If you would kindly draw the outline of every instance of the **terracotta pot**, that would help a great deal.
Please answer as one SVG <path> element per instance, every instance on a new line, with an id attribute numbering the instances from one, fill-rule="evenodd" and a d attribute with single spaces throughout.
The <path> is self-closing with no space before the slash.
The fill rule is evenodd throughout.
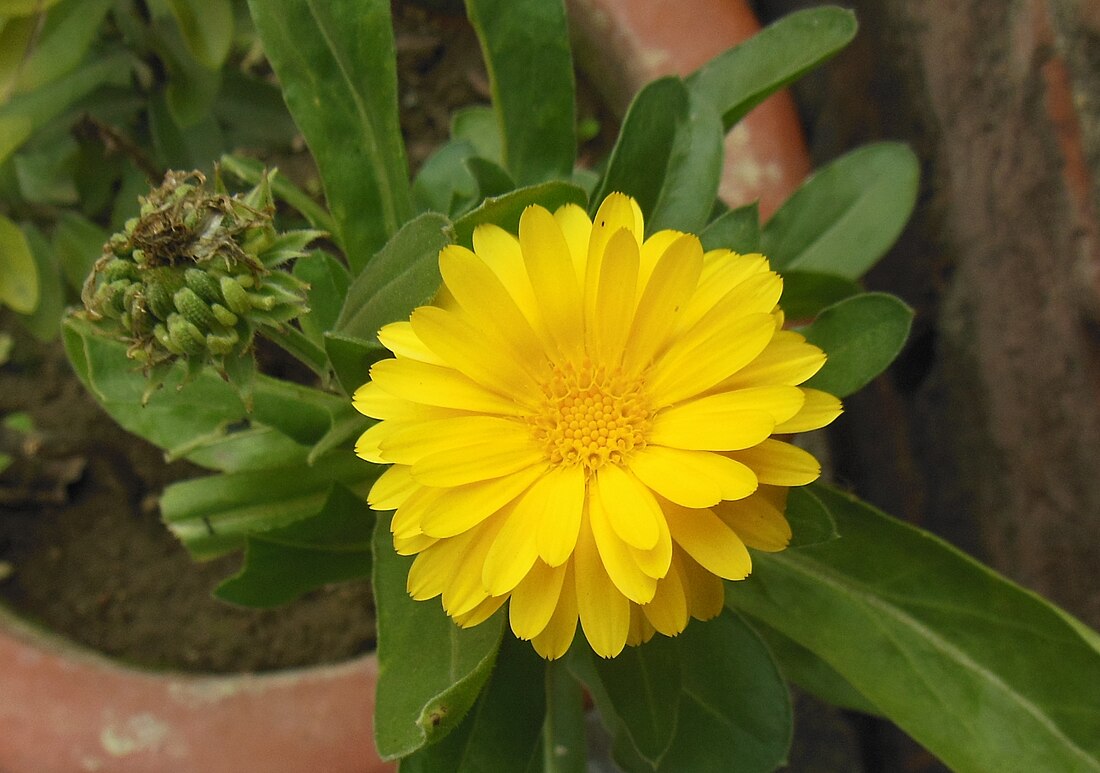
<path id="1" fill-rule="evenodd" d="M 373 745 L 373 707 L 378 661 L 370 655 L 343 664 L 259 675 L 216 676 L 155 672 L 125 666 L 36 629 L 0 609 L 0 769 L 6 773 L 70 773 L 79 771 L 245 773 L 296 773 L 313 770 L 329 773 L 369 773 L 395 770 L 395 765 L 379 761 Z M 612 106 L 623 112 L 632 95 L 649 80 L 668 73 L 686 74 L 759 28 L 747 3 L 736 0 L 568 0 L 578 59 Z M 798 121 L 790 96 L 779 94 L 755 109 L 729 136 L 721 195 L 731 206 L 758 199 L 765 218 L 792 192 L 811 168 Z"/>

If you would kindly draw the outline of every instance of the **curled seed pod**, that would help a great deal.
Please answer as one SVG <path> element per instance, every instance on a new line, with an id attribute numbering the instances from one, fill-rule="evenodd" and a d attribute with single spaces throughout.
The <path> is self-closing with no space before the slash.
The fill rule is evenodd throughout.
<path id="1" fill-rule="evenodd" d="M 204 334 L 191 322 L 178 313 L 172 313 L 167 320 L 168 336 L 173 343 L 186 354 L 197 355 L 204 353 L 206 343 Z"/>
<path id="2" fill-rule="evenodd" d="M 199 329 L 203 331 L 208 332 L 219 326 L 216 318 L 209 306 L 189 287 L 183 287 L 173 295 L 174 306 L 182 315 Z"/>
<path id="3" fill-rule="evenodd" d="M 234 278 L 242 288 L 249 289 L 253 288 L 256 284 L 256 279 L 251 273 L 244 273 L 233 276 Z"/>
<path id="4" fill-rule="evenodd" d="M 223 303 L 224 299 L 220 290 L 218 280 L 205 271 L 195 268 L 189 268 L 184 271 L 185 284 L 192 290 L 204 301 L 210 304 Z"/>
<path id="5" fill-rule="evenodd" d="M 252 305 L 249 294 L 239 280 L 233 277 L 223 276 L 220 280 L 219 285 L 227 307 L 233 312 L 239 315 L 246 315 L 252 309 Z"/>
<path id="6" fill-rule="evenodd" d="M 250 304 L 253 308 L 265 311 L 271 311 L 278 303 L 278 299 L 271 295 L 257 292 L 251 292 L 247 294 Z"/>
<path id="7" fill-rule="evenodd" d="M 227 308 L 219 303 L 212 303 L 210 307 L 212 312 L 217 320 L 223 325 L 227 327 L 232 327 L 236 325 L 240 318 Z"/>
<path id="8" fill-rule="evenodd" d="M 239 341 L 239 336 L 235 330 L 230 329 L 223 335 L 211 333 L 206 336 L 206 345 L 210 352 L 223 355 L 231 353 L 234 347 Z"/>
<path id="9" fill-rule="evenodd" d="M 125 221 L 124 226 L 124 231 L 127 235 L 132 234 L 137 227 L 140 221 L 139 218 L 135 217 L 129 219 Z"/>
<path id="10" fill-rule="evenodd" d="M 156 323 L 153 329 L 153 335 L 157 342 L 165 349 L 173 354 L 180 355 L 184 354 L 184 350 L 177 346 L 169 334 L 165 324 L 161 323 Z"/>
<path id="11" fill-rule="evenodd" d="M 132 262 L 122 259 L 116 258 L 111 260 L 103 267 L 102 272 L 103 281 L 110 283 L 120 280 L 137 281 L 139 277 L 138 271 Z"/>
<path id="12" fill-rule="evenodd" d="M 146 299 L 148 308 L 158 319 L 167 320 L 168 316 L 176 310 L 172 300 L 172 296 L 168 289 L 159 283 L 146 283 Z"/>

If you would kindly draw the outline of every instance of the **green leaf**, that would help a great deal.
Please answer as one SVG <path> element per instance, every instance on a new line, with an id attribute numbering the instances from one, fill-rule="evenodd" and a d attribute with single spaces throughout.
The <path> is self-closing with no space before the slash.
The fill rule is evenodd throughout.
<path id="1" fill-rule="evenodd" d="M 804 385 L 844 397 L 859 390 L 887 368 L 901 350 L 908 336 L 913 316 L 912 310 L 898 298 L 884 293 L 865 293 L 845 299 L 822 311 L 812 324 L 801 330 L 809 341 L 824 350 L 828 358 L 823 368 Z"/>
<path id="2" fill-rule="evenodd" d="M 452 116 L 450 132 L 453 138 L 464 140 L 474 146 L 477 155 L 498 165 L 504 165 L 503 141 L 499 124 L 492 108 L 478 105 L 457 109 Z"/>
<path id="3" fill-rule="evenodd" d="M 31 314 L 38 305 L 40 292 L 39 279 L 35 258 L 25 235 L 13 221 L 0 214 L 0 302 L 23 314 Z"/>
<path id="4" fill-rule="evenodd" d="M 29 203 L 47 206 L 61 206 L 77 204 L 79 195 L 75 183 L 74 174 L 79 147 L 72 138 L 66 136 L 57 141 L 46 141 L 33 150 L 25 149 L 13 156 L 12 161 L 22 198 Z"/>
<path id="5" fill-rule="evenodd" d="M 395 55 L 389 0 L 250 0 L 249 6 L 268 57 L 280 81 L 287 104 L 315 157 L 336 227 L 335 235 L 344 249 L 353 274 L 360 272 L 370 259 L 407 220 L 411 212 L 405 152 L 398 120 Z"/>
<path id="6" fill-rule="evenodd" d="M 336 226 L 330 214 L 307 194 L 299 189 L 284 176 L 271 172 L 268 178 L 273 196 L 284 202 L 299 212 L 314 228 L 331 233 L 335 233 Z M 219 163 L 221 169 L 251 186 L 258 185 L 268 171 L 267 167 L 260 161 L 242 156 L 227 154 L 221 157 Z"/>
<path id="7" fill-rule="evenodd" d="M 654 769 L 658 768 L 662 759 L 669 749 L 677 730 L 679 702 L 682 687 L 678 648 L 674 640 L 658 635 L 642 646 L 628 647 L 614 659 L 593 658 L 595 670 L 616 717 L 636 750 Z"/>
<path id="8" fill-rule="evenodd" d="M 234 17 L 232 3 L 228 0 L 167 0 L 168 5 L 178 24 L 183 37 L 192 55 L 205 67 L 211 70 L 217 70 L 223 65 L 229 53 L 233 39 L 234 29 Z"/>
<path id="9" fill-rule="evenodd" d="M 494 162 L 477 156 L 473 156 L 465 160 L 465 165 L 476 182 L 478 190 L 477 199 L 506 195 L 515 189 L 515 183 L 504 169 Z"/>
<path id="10" fill-rule="evenodd" d="M 776 270 L 794 269 L 826 273 L 857 280 L 892 246 L 904 227 L 915 204 L 919 179 L 919 163 L 911 149 L 901 143 L 875 143 L 850 152 L 818 170 L 785 202 L 766 224 L 762 233 L 762 248 Z"/>
<path id="11" fill-rule="evenodd" d="M 800 320 L 811 320 L 826 308 L 862 292 L 861 287 L 855 281 L 841 277 L 822 273 L 795 270 L 783 273 L 783 292 L 781 304 L 788 320 L 796 323 Z"/>
<path id="12" fill-rule="evenodd" d="M 451 140 L 440 147 L 428 158 L 417 176 L 412 188 L 413 206 L 417 212 L 432 211 L 452 216 L 467 210 L 475 203 L 478 192 L 478 183 L 466 165 L 467 160 L 473 157 L 475 150 L 472 144 L 464 140 Z"/>
<path id="13" fill-rule="evenodd" d="M 308 284 L 307 301 L 310 312 L 298 320 L 303 331 L 307 337 L 319 346 L 324 346 L 323 333 L 334 328 L 350 284 L 350 276 L 342 263 L 333 256 L 321 251 L 315 251 L 297 259 L 293 269 L 293 275 Z"/>
<path id="14" fill-rule="evenodd" d="M 1033 593 L 1023 590 L 934 536 L 893 519 L 846 494 L 820 486 L 817 491 L 836 520 L 842 538 L 802 550 L 755 556 L 753 576 L 728 588 L 727 602 L 814 652 L 905 731 L 956 771 L 1100 771 L 1100 655 L 1095 634 Z"/>
<path id="15" fill-rule="evenodd" d="M 833 56 L 851 41 L 857 30 L 856 17 L 851 11 L 828 6 L 797 11 L 782 18 L 743 43 L 721 54 L 703 66 L 689 77 L 688 84 L 694 92 L 709 100 L 721 114 L 727 131 L 754 107 L 766 98 Z"/>
<path id="16" fill-rule="evenodd" d="M 196 58 L 181 30 L 173 25 L 165 23 L 153 27 L 151 33 L 159 57 L 163 62 L 168 75 L 164 90 L 169 110 L 174 121 L 181 129 L 186 129 L 204 120 L 209 122 L 213 118 L 212 109 L 221 86 L 221 71 L 216 68 L 212 69 Z"/>
<path id="17" fill-rule="evenodd" d="M 311 466 L 301 465 L 269 468 L 208 476 L 171 484 L 163 493 L 160 504 L 163 521 L 194 557 L 201 560 L 215 557 L 243 546 L 246 537 L 280 528 L 321 513 L 334 483 L 339 483 L 364 499 L 381 468 L 355 457 L 350 451 L 328 455 Z M 363 504 L 363 518 L 368 517 Z"/>
<path id="18" fill-rule="evenodd" d="M 726 211 L 707 225 L 700 233 L 700 238 L 705 250 L 725 248 L 741 254 L 760 252 L 760 228 L 758 203 L 754 202 L 732 210 Z"/>
<path id="19" fill-rule="evenodd" d="M 546 707 L 546 698 L 543 686 L 546 665 L 529 644 L 505 635 L 490 680 L 476 703 L 457 728 L 439 742 L 423 748 L 400 761 L 400 773 L 483 773 L 487 771 L 524 771 L 533 762 L 541 759 L 541 735 Z"/>
<path id="20" fill-rule="evenodd" d="M 584 710 L 585 698 L 582 685 L 562 660 L 547 662 L 545 676 L 546 713 L 542 742 L 543 759 L 541 765 L 528 766 L 527 773 L 549 773 L 585 773 L 587 769 L 587 748 Z"/>
<path id="21" fill-rule="evenodd" d="M 0 105 L 0 162 L 2 162 L 32 134 L 53 119 L 59 116 L 74 103 L 105 83 L 127 84 L 130 67 L 130 58 L 127 54 L 119 53 L 103 56 L 30 93 L 15 96 L 5 104 Z"/>
<path id="22" fill-rule="evenodd" d="M 407 575 L 413 559 L 395 554 L 389 527 L 389 514 L 379 514 L 374 539 L 374 585 L 377 607 L 379 675 L 376 697 L 375 739 L 379 755 L 386 759 L 408 755 L 426 745 L 441 739 L 457 726 L 474 703 L 492 671 L 500 641 L 505 616 L 499 611 L 487 621 L 468 629 L 459 628 L 443 611 L 437 599 L 420 602 L 412 600 L 406 590 Z"/>
<path id="23" fill-rule="evenodd" d="M 0 0 L 0 16 L 22 16 L 35 14 L 46 11 L 58 2 L 58 0 Z"/>
<path id="24" fill-rule="evenodd" d="M 720 118 L 711 104 L 693 94 L 689 98 L 688 114 L 677 125 L 664 180 L 647 228 L 651 232 L 667 228 L 695 233 L 705 226 L 717 195 L 722 171 L 724 150 L 723 145 L 724 133 Z"/>
<path id="25" fill-rule="evenodd" d="M 881 714 L 875 706 L 827 663 L 812 652 L 759 620 L 753 620 L 752 627 L 765 642 L 779 666 L 784 678 L 803 690 L 828 703 L 846 709 L 877 716 Z"/>
<path id="26" fill-rule="evenodd" d="M 149 126 L 157 159 L 161 166 L 180 168 L 198 168 L 209 172 L 225 148 L 224 138 L 214 116 L 207 112 L 202 112 L 194 123 L 185 127 L 179 124 L 169 103 L 169 98 L 165 91 L 152 96 L 149 101 L 148 110 Z M 143 185 L 147 192 L 148 182 Z"/>
<path id="27" fill-rule="evenodd" d="M 452 225 L 446 217 L 433 213 L 425 213 L 405 225 L 352 282 L 334 330 L 340 336 L 366 341 L 377 340 L 377 331 L 386 324 L 407 318 L 413 309 L 430 301 L 442 285 L 437 254 L 451 241 Z"/>
<path id="28" fill-rule="evenodd" d="M 82 215 L 66 210 L 60 214 L 52 235 L 52 246 L 63 273 L 69 285 L 74 291 L 79 292 L 100 255 L 109 235 L 106 231 Z"/>
<path id="29" fill-rule="evenodd" d="M 590 209 L 595 210 L 607 195 L 613 192 L 625 193 L 635 198 L 647 219 L 652 217 L 659 199 L 673 153 L 678 126 L 687 120 L 689 109 L 689 94 L 682 80 L 674 75 L 650 82 L 634 98 L 623 121 L 618 138 L 609 158 L 603 181 L 592 198 Z M 708 212 L 714 197 L 705 204 Z"/>
<path id="30" fill-rule="evenodd" d="M 503 159 L 505 168 L 520 185 L 528 185 L 552 179 L 568 179 L 571 174 L 576 151 L 573 67 L 565 9 L 562 0 L 466 0 L 467 15 L 478 36 L 489 76 L 492 99 L 503 139 Z"/>
<path id="31" fill-rule="evenodd" d="M 371 543 L 375 517 L 362 499 L 340 484 L 334 484 L 319 514 L 282 527 L 246 537 L 244 564 L 239 573 L 221 583 L 214 593 L 221 600 L 252 607 L 272 607 L 288 602 L 311 590 L 325 585 L 369 576 L 371 569 Z"/>
<path id="32" fill-rule="evenodd" d="M 34 44 L 25 57 L 21 50 L 13 84 L 15 94 L 31 92 L 70 72 L 80 64 L 95 38 L 101 22 L 112 5 L 114 0 L 65 0 L 50 11 L 42 28 L 33 38 Z M 7 40 L 8 28 L 14 23 L 9 20 L 0 39 L 9 44 Z"/>
<path id="33" fill-rule="evenodd" d="M 588 197 L 582 189 L 572 184 L 558 181 L 553 181 L 519 189 L 503 196 L 488 198 L 481 205 L 454 222 L 455 242 L 468 247 L 472 245 L 472 235 L 476 226 L 485 223 L 492 223 L 514 234 L 518 232 L 518 225 L 523 210 L 530 205 L 539 205 L 552 212 L 566 204 L 572 203 L 583 207 L 587 205 Z"/>
<path id="34" fill-rule="evenodd" d="M 390 352 L 376 340 L 367 340 L 328 331 L 324 336 L 324 347 L 339 383 L 345 394 L 350 395 L 360 386 L 369 381 L 369 369 L 374 362 L 390 356 Z"/>
<path id="35" fill-rule="evenodd" d="M 676 773 L 683 771 L 772 771 L 785 762 L 791 738 L 792 714 L 788 691 L 765 644 L 743 620 L 728 611 L 708 622 L 693 621 L 672 643 L 678 652 L 681 673 L 675 733 L 668 749 L 656 766 L 647 763 L 628 742 L 622 729 L 622 720 L 609 705 L 601 684 L 591 691 L 605 723 L 615 736 L 615 759 L 625 770 Z"/>
<path id="36" fill-rule="evenodd" d="M 828 510 L 810 487 L 792 487 L 789 491 L 785 515 L 792 528 L 791 548 L 796 548 L 819 544 L 835 539 L 839 536 L 836 528 L 836 524 Z"/>
<path id="37" fill-rule="evenodd" d="M 20 315 L 22 322 L 35 337 L 42 341 L 53 341 L 61 331 L 61 322 L 65 304 L 65 293 L 57 262 L 49 243 L 37 229 L 28 224 L 23 229 L 34 260 L 39 292 L 37 302 L 33 313 L 29 315 Z M 0 277 L 4 273 L 0 266 Z M 0 279 L 0 285 L 5 280 Z"/>
<path id="38" fill-rule="evenodd" d="M 222 69 L 222 83 L 212 110 L 225 129 L 228 146 L 234 148 L 264 148 L 266 153 L 278 148 L 290 148 L 299 132 L 289 113 L 279 88 L 272 83 L 248 76 L 233 68 Z M 329 226 L 315 226 L 330 231 Z"/>

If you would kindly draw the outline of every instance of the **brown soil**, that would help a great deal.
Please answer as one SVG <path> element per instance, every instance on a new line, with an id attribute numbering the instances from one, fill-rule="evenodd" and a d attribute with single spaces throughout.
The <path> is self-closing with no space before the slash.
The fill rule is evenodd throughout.
<path id="1" fill-rule="evenodd" d="M 11 360 L 0 368 L 0 416 L 29 412 L 35 430 L 30 436 L 0 427 L 0 450 L 16 459 L 0 476 L 0 601 L 23 615 L 88 647 L 143 666 L 214 672 L 270 670 L 346 659 L 374 648 L 373 600 L 368 582 L 352 582 L 315 591 L 304 598 L 274 610 L 241 609 L 213 599 L 211 591 L 240 566 L 239 554 L 197 565 L 159 521 L 156 502 L 165 485 L 203 472 L 184 462 L 165 464 L 160 450 L 118 429 L 73 376 L 59 344 L 44 346 L 25 335 L 10 316 L 0 316 L 0 327 L 17 338 Z M 460 106 L 488 102 L 488 82 L 475 36 L 463 18 L 395 1 L 394 10 L 403 131 L 414 171 L 448 135 L 451 113 Z M 605 152 L 612 124 L 604 115 L 603 132 L 583 149 L 589 154 Z M 598 103 L 581 83 L 580 117 L 598 116 Z"/>

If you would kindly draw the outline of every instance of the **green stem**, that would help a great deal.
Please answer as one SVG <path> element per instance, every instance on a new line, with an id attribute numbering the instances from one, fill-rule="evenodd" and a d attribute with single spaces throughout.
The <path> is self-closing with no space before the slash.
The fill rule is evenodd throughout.
<path id="1" fill-rule="evenodd" d="M 544 760 L 544 773 L 583 773 L 586 769 L 586 746 L 582 689 L 561 661 L 550 661 L 546 667 L 546 691 L 547 711 L 543 734 Z"/>
<path id="2" fill-rule="evenodd" d="M 293 356 L 317 375 L 327 384 L 330 374 L 329 362 L 326 352 L 303 334 L 300 330 L 288 324 L 278 325 L 261 325 L 257 327 L 257 333 L 262 335 L 268 340 L 277 345 Z"/>

